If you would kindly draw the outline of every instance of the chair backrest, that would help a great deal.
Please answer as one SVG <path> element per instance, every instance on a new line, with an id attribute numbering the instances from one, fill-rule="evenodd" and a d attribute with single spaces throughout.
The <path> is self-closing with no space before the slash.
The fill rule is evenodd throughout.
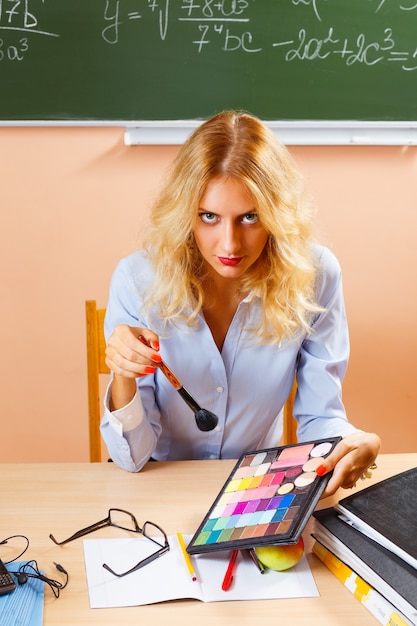
<path id="1" fill-rule="evenodd" d="M 85 302 L 86 309 L 88 388 L 89 428 L 90 458 L 91 462 L 101 461 L 101 438 L 99 429 L 101 416 L 100 379 L 100 374 L 109 374 L 110 371 L 105 362 L 105 352 L 106 344 L 104 334 L 104 326 L 105 308 L 97 309 L 96 300 L 89 300 Z M 296 428 L 297 424 L 293 416 L 293 406 L 296 389 L 295 381 L 291 393 L 284 406 L 283 423 L 283 433 L 280 444 L 289 445 L 297 442 Z"/>
<path id="2" fill-rule="evenodd" d="M 110 374 L 110 371 L 105 362 L 105 351 L 106 345 L 104 335 L 104 319 L 106 308 L 97 309 L 96 300 L 89 300 L 85 302 L 86 324 L 87 362 L 88 388 L 89 437 L 90 461 L 95 462 L 101 461 L 102 457 L 101 450 L 101 438 L 99 429 L 101 416 L 100 377 L 101 374 Z"/>
<path id="3" fill-rule="evenodd" d="M 283 421 L 283 434 L 281 440 L 281 445 L 287 445 L 297 443 L 297 422 L 293 416 L 293 412 L 294 402 L 297 386 L 295 377 L 291 392 L 284 406 Z"/>

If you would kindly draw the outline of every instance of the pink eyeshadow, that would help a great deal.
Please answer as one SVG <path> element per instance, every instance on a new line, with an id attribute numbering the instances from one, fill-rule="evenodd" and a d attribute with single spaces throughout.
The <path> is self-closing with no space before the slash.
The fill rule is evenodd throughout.
<path id="1" fill-rule="evenodd" d="M 285 473 L 283 472 L 278 472 L 274 474 L 272 480 L 270 484 L 272 485 L 276 485 L 281 484 L 285 476 Z"/>
<path id="2" fill-rule="evenodd" d="M 298 465 L 302 465 L 308 460 L 308 456 L 305 456 L 301 457 L 296 457 L 285 459 L 280 459 L 271 465 L 271 469 L 281 469 L 290 467 Z"/>
<path id="3" fill-rule="evenodd" d="M 224 516 L 228 516 L 233 515 L 233 513 L 236 507 L 236 503 L 232 503 L 227 505 L 224 511 Z"/>
<path id="4" fill-rule="evenodd" d="M 303 457 L 307 457 L 314 446 L 314 444 L 308 444 L 304 445 L 299 445 L 291 447 L 284 448 L 282 452 L 281 452 L 279 456 L 279 460 L 288 459 L 298 458 Z"/>
<path id="5" fill-rule="evenodd" d="M 276 496 L 277 487 L 276 485 L 271 485 L 271 486 L 267 488 L 263 497 L 272 498 L 275 494 Z"/>

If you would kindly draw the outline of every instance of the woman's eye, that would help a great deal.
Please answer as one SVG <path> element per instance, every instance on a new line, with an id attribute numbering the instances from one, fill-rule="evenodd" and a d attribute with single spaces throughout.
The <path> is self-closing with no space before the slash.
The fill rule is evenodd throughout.
<path id="1" fill-rule="evenodd" d="M 242 217 L 242 222 L 248 224 L 253 224 L 258 222 L 259 218 L 257 213 L 248 213 Z"/>
<path id="2" fill-rule="evenodd" d="M 209 212 L 201 212 L 200 211 L 199 216 L 202 221 L 207 224 L 211 224 L 215 223 L 217 219 L 217 215 Z"/>

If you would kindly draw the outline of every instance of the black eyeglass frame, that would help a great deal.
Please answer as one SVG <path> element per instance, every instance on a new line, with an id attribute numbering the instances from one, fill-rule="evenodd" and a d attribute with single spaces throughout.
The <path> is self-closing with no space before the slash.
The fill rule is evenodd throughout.
<path id="1" fill-rule="evenodd" d="M 117 508 L 111 508 L 108 512 L 108 516 L 101 520 L 78 531 L 66 539 L 60 542 L 56 540 L 52 534 L 49 535 L 50 539 L 57 545 L 63 545 L 68 543 L 85 535 L 105 527 L 110 526 L 116 527 L 131 532 L 141 534 L 147 539 L 151 541 L 159 547 L 157 551 L 144 559 L 128 570 L 122 573 L 117 573 L 106 564 L 102 565 L 105 569 L 115 576 L 120 578 L 134 572 L 160 557 L 170 549 L 169 543 L 166 533 L 161 527 L 154 523 L 146 520 L 142 528 L 141 528 L 133 514 L 125 510 Z M 111 514 L 113 511 L 125 514 L 129 516 L 133 522 L 134 528 L 129 528 L 115 523 L 111 521 Z M 163 545 L 146 532 L 148 525 L 156 528 L 164 539 Z"/>

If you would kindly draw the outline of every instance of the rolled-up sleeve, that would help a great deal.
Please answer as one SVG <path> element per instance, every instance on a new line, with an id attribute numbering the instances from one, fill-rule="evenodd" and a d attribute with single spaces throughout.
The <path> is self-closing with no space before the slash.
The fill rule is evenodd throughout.
<path id="1" fill-rule="evenodd" d="M 100 430 L 112 460 L 124 469 L 134 472 L 139 471 L 149 459 L 155 449 L 160 430 L 158 411 L 154 410 L 153 421 L 146 418 L 141 396 L 138 390 L 131 402 L 124 407 L 115 411 L 110 410 L 109 398 L 111 391 L 112 381 L 109 382 L 104 401 L 104 413 L 101 421 Z M 105 320 L 105 335 L 107 340 L 116 326 L 120 324 L 127 324 L 133 326 L 145 326 L 144 322 L 139 320 L 140 294 L 137 286 L 141 279 L 143 263 L 139 263 L 139 255 L 135 254 L 119 262 L 113 274 L 110 286 L 110 291 Z M 150 406 L 155 406 L 155 401 L 149 402 Z"/>

